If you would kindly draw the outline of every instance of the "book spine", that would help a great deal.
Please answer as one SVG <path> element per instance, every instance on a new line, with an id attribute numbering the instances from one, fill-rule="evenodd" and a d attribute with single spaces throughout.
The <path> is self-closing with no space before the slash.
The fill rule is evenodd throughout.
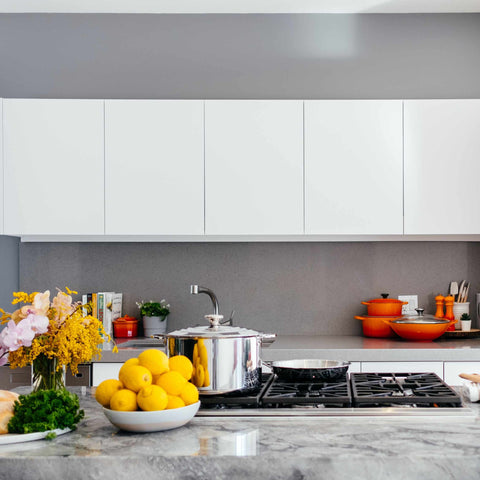
<path id="1" fill-rule="evenodd" d="M 88 315 L 88 311 L 86 305 L 88 301 L 87 298 L 87 294 L 83 294 L 82 297 L 82 306 L 83 304 L 82 311 L 83 317 L 85 317 Z"/>
<path id="2" fill-rule="evenodd" d="M 112 311 L 113 301 L 113 292 L 104 292 L 104 321 L 103 323 L 105 332 L 111 337 L 113 336 L 113 327 L 112 323 L 113 319 Z"/>
<path id="3" fill-rule="evenodd" d="M 98 319 L 102 324 L 105 329 L 104 320 L 104 293 L 98 293 L 97 295 L 97 299 Z"/>
<path id="4" fill-rule="evenodd" d="M 122 317 L 122 308 L 123 294 L 121 293 L 115 293 L 113 294 L 112 303 L 112 321 L 113 321 L 121 317 Z"/>
<path id="5" fill-rule="evenodd" d="M 92 293 L 87 293 L 87 303 L 89 304 L 89 308 L 87 310 L 87 314 L 92 315 L 93 315 L 92 298 Z"/>
<path id="6" fill-rule="evenodd" d="M 97 294 L 96 293 L 92 293 L 92 316 L 95 316 L 93 317 L 98 318 L 97 298 Z"/>

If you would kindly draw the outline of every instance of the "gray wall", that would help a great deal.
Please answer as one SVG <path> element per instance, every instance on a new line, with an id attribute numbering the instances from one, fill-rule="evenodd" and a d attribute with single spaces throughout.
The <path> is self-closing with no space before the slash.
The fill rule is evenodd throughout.
<path id="1" fill-rule="evenodd" d="M 84 293 L 92 291 L 119 291 L 125 294 L 124 308 L 130 315 L 138 315 L 135 301 L 165 298 L 172 306 L 169 328 L 174 329 L 204 322 L 203 315 L 212 312 L 211 300 L 205 295 L 195 296 L 189 294 L 189 284 L 196 283 L 213 288 L 219 299 L 221 313 L 227 316 L 234 308 L 236 325 L 284 334 L 355 334 L 361 332 L 361 324 L 352 316 L 367 312 L 360 303 L 387 291 L 393 296 L 400 294 L 418 294 L 420 303 L 432 312 L 434 305 L 434 297 L 438 292 L 446 293 L 450 281 L 466 278 L 472 280 L 472 292 L 480 291 L 480 247 L 477 243 L 459 242 L 368 242 L 362 243 L 242 243 L 222 244 L 98 243 L 22 244 L 20 266 L 21 288 L 29 291 L 68 286 Z"/>
<path id="2" fill-rule="evenodd" d="M 147 98 L 454 98 L 480 97 L 480 14 L 436 15 L 51 15 L 0 15 L 0 97 Z M 167 298 L 172 304 L 171 328 L 194 324 L 210 311 L 209 298 L 189 296 L 188 285 L 196 281 L 217 290 L 224 314 L 236 308 L 238 324 L 279 333 L 328 334 L 360 333 L 360 324 L 351 317 L 365 310 L 359 303 L 386 290 L 393 295 L 419 293 L 421 303 L 433 309 L 433 295 L 446 291 L 449 281 L 467 278 L 473 282 L 472 293 L 480 289 L 480 250 L 476 243 L 377 243 L 185 244 L 21 244 L 20 288 L 32 290 L 69 286 L 84 291 L 115 290 L 124 292 L 126 313 L 135 313 L 135 300 Z"/>
<path id="3" fill-rule="evenodd" d="M 13 291 L 18 291 L 19 287 L 19 239 L 14 237 L 2 236 L 0 234 L 0 307 L 6 311 L 11 312 L 13 308 L 11 304 Z M 0 325 L 0 331 L 4 327 Z"/>

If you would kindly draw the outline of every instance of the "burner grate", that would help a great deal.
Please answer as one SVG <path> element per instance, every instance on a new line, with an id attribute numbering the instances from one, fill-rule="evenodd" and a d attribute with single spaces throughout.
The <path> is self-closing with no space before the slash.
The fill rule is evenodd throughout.
<path id="1" fill-rule="evenodd" d="M 352 406 L 352 399 L 350 385 L 347 376 L 334 382 L 314 381 L 316 382 L 288 382 L 280 381 L 275 375 L 272 383 L 267 387 L 265 392 L 261 398 L 262 407 L 270 408 L 292 406 L 300 405 L 305 406 L 316 406 L 321 405 L 325 406 L 348 407 Z"/>
<path id="2" fill-rule="evenodd" d="M 412 373 L 352 373 L 351 378 L 352 391 L 354 400 L 354 406 L 362 407 L 410 405 L 412 406 L 449 407 L 461 406 L 461 397 L 434 373 L 424 373 L 420 374 Z"/>

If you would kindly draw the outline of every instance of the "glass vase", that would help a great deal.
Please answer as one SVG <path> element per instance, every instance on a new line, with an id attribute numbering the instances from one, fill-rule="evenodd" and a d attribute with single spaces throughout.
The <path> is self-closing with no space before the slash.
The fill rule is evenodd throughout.
<path id="1" fill-rule="evenodd" d="M 32 383 L 33 391 L 46 390 L 56 390 L 65 388 L 65 366 L 58 367 L 58 363 L 57 358 L 50 358 L 44 355 L 40 355 L 32 362 Z"/>

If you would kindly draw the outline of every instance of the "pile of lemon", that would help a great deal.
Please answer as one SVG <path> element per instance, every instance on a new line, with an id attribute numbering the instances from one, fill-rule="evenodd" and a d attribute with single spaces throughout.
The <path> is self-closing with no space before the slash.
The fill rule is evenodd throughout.
<path id="1" fill-rule="evenodd" d="M 186 356 L 180 355 L 169 358 L 162 351 L 155 349 L 149 349 L 142 352 L 138 357 L 127 360 L 120 369 L 118 379 L 109 379 L 100 383 L 96 389 L 95 399 L 104 407 L 119 411 L 134 411 L 138 410 L 151 411 L 180 408 L 198 402 L 199 394 L 195 385 L 189 382 L 193 373 L 193 364 Z"/>

